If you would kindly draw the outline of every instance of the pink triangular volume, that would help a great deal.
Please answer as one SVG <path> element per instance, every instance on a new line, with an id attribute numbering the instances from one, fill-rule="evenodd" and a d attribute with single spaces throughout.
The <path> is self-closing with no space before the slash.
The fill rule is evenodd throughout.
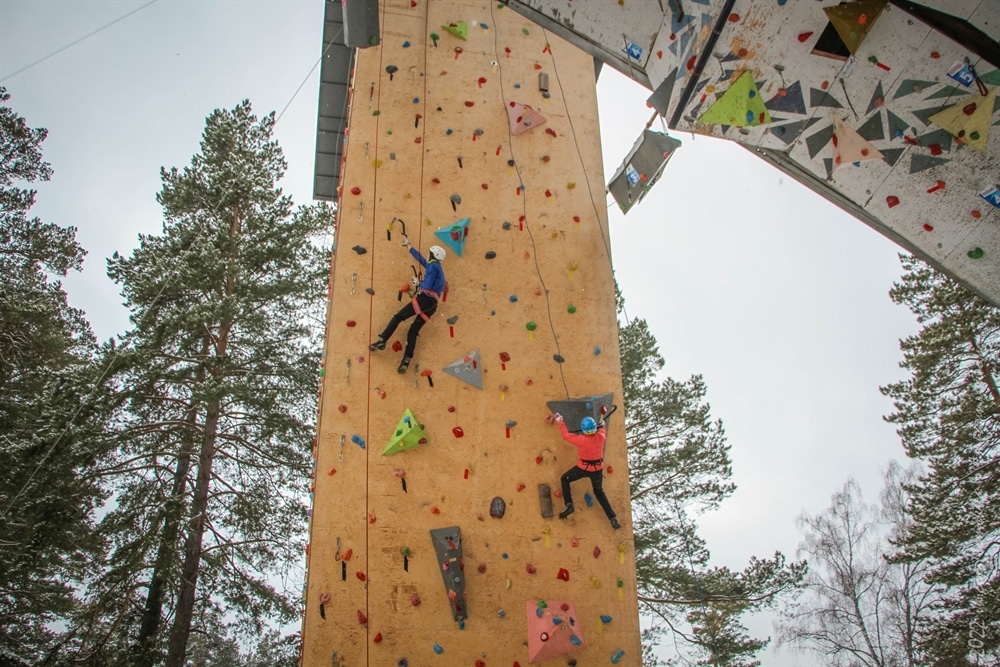
<path id="1" fill-rule="evenodd" d="M 858 162 L 883 158 L 882 153 L 839 118 L 835 118 L 833 141 L 834 168 L 840 168 Z"/>
<path id="2" fill-rule="evenodd" d="M 586 643 L 583 637 L 574 606 L 571 602 L 557 601 L 537 601 L 527 600 L 526 605 L 529 662 L 534 663 L 569 654 L 586 648 Z"/>
<path id="3" fill-rule="evenodd" d="M 518 103 L 513 101 L 509 101 L 506 106 L 508 116 L 512 135 L 518 135 L 545 123 L 547 119 L 528 105 Z"/>

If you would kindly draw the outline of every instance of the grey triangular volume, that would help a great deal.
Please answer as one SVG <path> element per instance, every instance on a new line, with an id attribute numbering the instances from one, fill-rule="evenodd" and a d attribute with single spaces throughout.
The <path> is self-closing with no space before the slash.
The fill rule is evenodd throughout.
<path id="1" fill-rule="evenodd" d="M 574 432 L 580 432 L 580 422 L 584 417 L 589 416 L 595 419 L 599 419 L 602 407 L 606 408 L 609 413 L 613 402 L 613 393 L 556 401 L 548 401 L 546 405 L 552 413 L 558 413 L 562 415 L 569 431 Z"/>
<path id="2" fill-rule="evenodd" d="M 812 118 L 807 120 L 801 120 L 784 125 L 770 128 L 769 132 L 777 137 L 786 144 L 790 144 L 805 130 L 820 120 L 819 118 Z"/>
<path id="3" fill-rule="evenodd" d="M 943 110 L 948 108 L 954 105 L 946 104 L 938 106 L 924 109 L 910 111 L 910 113 L 922 121 L 924 125 L 930 124 L 930 117 Z"/>
<path id="4" fill-rule="evenodd" d="M 857 129 L 857 133 L 863 138 L 870 142 L 885 139 L 884 126 L 881 111 L 878 111 L 867 121 L 863 125 Z"/>
<path id="5" fill-rule="evenodd" d="M 827 92 L 816 88 L 810 88 L 810 105 L 813 107 L 818 107 L 820 106 L 836 108 L 843 108 L 843 106 L 840 102 Z"/>
<path id="6" fill-rule="evenodd" d="M 818 131 L 806 138 L 806 142 L 810 158 L 815 158 L 818 153 L 831 141 L 834 133 L 834 127 L 831 125 Z"/>
<path id="7" fill-rule="evenodd" d="M 657 87 L 651 96 L 647 99 L 647 103 L 662 116 L 666 116 L 668 109 L 678 71 L 676 66 Z"/>
<path id="8" fill-rule="evenodd" d="M 881 80 L 879 80 L 871 98 L 868 109 L 866 110 L 866 114 L 871 113 L 874 109 L 878 108 L 884 104 L 884 93 Z"/>
<path id="9" fill-rule="evenodd" d="M 883 149 L 885 148 L 879 150 L 882 153 L 884 161 L 891 166 L 894 166 L 904 151 L 905 149 L 901 148 Z"/>
<path id="10" fill-rule="evenodd" d="M 444 372 L 481 390 L 483 389 L 482 367 L 480 361 L 480 352 L 478 349 L 463 357 L 452 362 L 443 368 Z"/>
<path id="11" fill-rule="evenodd" d="M 914 154 L 911 159 L 909 174 L 916 173 L 950 162 L 950 159 L 929 156 L 921 154 Z"/>
<path id="12" fill-rule="evenodd" d="M 459 526 L 446 527 L 429 531 L 432 541 L 454 620 L 459 621 L 467 619 L 468 615 L 464 581 L 464 568 L 461 539 L 461 531 Z"/>

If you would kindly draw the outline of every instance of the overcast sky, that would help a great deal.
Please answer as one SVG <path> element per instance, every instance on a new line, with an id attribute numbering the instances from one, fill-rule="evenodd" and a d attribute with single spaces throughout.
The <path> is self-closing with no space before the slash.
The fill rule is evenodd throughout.
<path id="1" fill-rule="evenodd" d="M 794 521 L 799 512 L 819 513 L 851 474 L 859 480 L 869 503 L 877 500 L 882 470 L 889 460 L 905 458 L 894 429 L 881 419 L 892 407 L 877 388 L 900 378 L 898 340 L 918 329 L 909 311 L 890 302 L 887 291 L 900 274 L 897 246 L 733 143 L 678 134 L 684 143 L 646 199 L 624 218 L 614 205 L 610 210 L 613 256 L 628 315 L 648 320 L 673 378 L 704 375 L 714 417 L 723 419 L 732 451 L 737 492 L 719 510 L 700 519 L 715 564 L 741 569 L 752 555 L 768 557 L 777 549 L 794 559 L 800 537 Z M 78 227 L 78 239 L 89 252 L 84 271 L 66 280 L 71 304 L 84 309 L 99 339 L 123 333 L 128 323 L 116 286 L 105 276 L 105 259 L 115 251 L 130 254 L 139 233 L 159 233 L 162 219 L 155 195 L 160 189 L 159 167 L 185 166 L 197 149 L 205 117 L 216 107 L 230 108 L 248 97 L 259 114 L 288 107 L 275 131 L 289 164 L 283 187 L 299 204 L 310 201 L 319 74 L 314 71 L 296 97 L 292 96 L 319 58 L 322 23 L 321 0 L 159 1 L 83 42 L 15 76 L 16 71 L 147 2 L 0 0 L 0 84 L 8 88 L 14 110 L 50 132 L 42 150 L 55 171 L 51 182 L 39 185 L 34 214 L 47 221 Z M 607 67 L 598 85 L 606 174 L 612 174 L 648 120 L 647 91 Z M 820 665 L 822 661 L 771 649 L 762 656 L 763 667 Z M 751 621 L 752 635 L 774 635 L 769 617 Z"/>

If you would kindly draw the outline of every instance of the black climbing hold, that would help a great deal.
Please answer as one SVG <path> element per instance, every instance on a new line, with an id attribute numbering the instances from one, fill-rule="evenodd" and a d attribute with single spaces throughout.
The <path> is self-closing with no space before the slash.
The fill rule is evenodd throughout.
<path id="1" fill-rule="evenodd" d="M 562 363 L 566 360 L 561 355 L 557 354 L 555 354 L 554 356 L 553 354 L 553 359 L 558 363 Z"/>
<path id="2" fill-rule="evenodd" d="M 502 223 L 502 229 L 507 230 L 511 229 L 512 224 L 508 221 L 506 221 Z"/>
<path id="3" fill-rule="evenodd" d="M 357 245 L 352 248 L 353 252 L 354 250 L 358 255 L 362 255 L 367 253 L 367 249 L 359 245 Z"/>
<path id="4" fill-rule="evenodd" d="M 374 290 L 371 288 L 367 288 L 366 287 L 365 292 L 370 295 L 374 295 Z"/>
<path id="5" fill-rule="evenodd" d="M 492 518 L 499 519 L 504 516 L 506 509 L 506 504 L 502 497 L 497 496 L 493 498 L 490 504 L 490 515 Z"/>
<path id="6" fill-rule="evenodd" d="M 512 167 L 515 165 L 515 161 L 513 159 L 509 159 L 507 162 L 507 165 L 511 167 Z"/>
<path id="7" fill-rule="evenodd" d="M 388 73 L 390 77 L 390 82 L 391 80 L 392 82 L 394 73 L 398 71 L 398 67 L 394 65 L 390 65 L 385 68 L 385 69 L 387 73 Z"/>
<path id="8" fill-rule="evenodd" d="M 496 252 L 492 251 L 488 251 L 485 255 L 486 260 L 487 259 L 492 259 L 496 257 Z"/>

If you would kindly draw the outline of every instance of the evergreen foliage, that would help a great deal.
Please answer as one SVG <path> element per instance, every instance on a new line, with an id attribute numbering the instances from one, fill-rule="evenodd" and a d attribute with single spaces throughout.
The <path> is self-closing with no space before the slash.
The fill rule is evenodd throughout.
<path id="1" fill-rule="evenodd" d="M 897 562 L 929 562 L 928 581 L 947 590 L 921 629 L 920 645 L 926 652 L 928 664 L 961 665 L 1000 659 L 1000 493 L 1000 389 L 1000 310 L 915 257 L 900 256 L 905 274 L 889 293 L 895 303 L 908 306 L 922 327 L 918 333 L 901 341 L 902 365 L 912 376 L 882 388 L 883 393 L 893 399 L 895 410 L 886 420 L 896 425 L 907 455 L 923 463 L 928 471 L 909 488 L 912 523 L 898 541 Z"/>
<path id="2" fill-rule="evenodd" d="M 28 217 L 37 191 L 21 186 L 49 179 L 53 170 L 42 158 L 41 145 L 48 133 L 43 129 L 33 129 L 6 103 L 11 97 L 0 87 L 0 276 L 0 442 L 0 664 L 35 664 L 56 647 L 56 625 L 74 611 L 74 589 L 86 577 L 102 545 L 93 532 L 92 512 L 106 497 L 98 478 L 91 474 L 101 451 L 97 438 L 104 420 L 92 359 L 97 344 L 81 311 L 70 306 L 58 278 L 81 268 L 85 252 L 75 240 L 76 230 Z"/>
<path id="3" fill-rule="evenodd" d="M 714 508 L 735 490 L 728 445 L 722 423 L 711 418 L 710 407 L 705 401 L 706 387 L 701 376 L 693 376 L 684 382 L 658 378 L 665 364 L 646 322 L 637 318 L 619 328 L 635 542 L 640 612 L 654 617 L 654 627 L 644 633 L 644 664 L 658 664 L 649 646 L 670 632 L 696 663 L 724 667 L 751 667 L 760 663 L 751 660 L 769 641 L 749 637 L 739 619 L 742 614 L 767 608 L 801 579 L 805 568 L 803 563 L 788 564 L 781 552 L 766 560 L 754 558 L 742 572 L 708 566 L 710 551 L 698 535 L 694 515 Z"/>
<path id="4" fill-rule="evenodd" d="M 309 473 L 320 344 L 308 315 L 325 298 L 326 254 L 314 243 L 333 220 L 329 207 L 321 205 L 296 209 L 277 185 L 286 167 L 282 152 L 272 137 L 274 114 L 258 119 L 247 101 L 230 110 L 216 110 L 207 119 L 199 151 L 186 168 L 162 170 L 163 233 L 143 236 L 129 258 L 116 254 L 108 262 L 108 273 L 120 286 L 133 323 L 114 352 L 114 385 L 122 399 L 111 435 L 117 447 L 114 461 L 103 469 L 116 489 L 113 506 L 100 524 L 112 551 L 106 568 L 90 587 L 87 613 L 80 615 L 74 628 L 77 657 L 88 664 L 183 665 L 188 658 L 235 665 L 242 646 L 252 645 L 271 623 L 284 623 L 298 617 L 300 591 L 277 589 L 272 582 L 298 579 L 304 544 L 305 486 Z"/>

